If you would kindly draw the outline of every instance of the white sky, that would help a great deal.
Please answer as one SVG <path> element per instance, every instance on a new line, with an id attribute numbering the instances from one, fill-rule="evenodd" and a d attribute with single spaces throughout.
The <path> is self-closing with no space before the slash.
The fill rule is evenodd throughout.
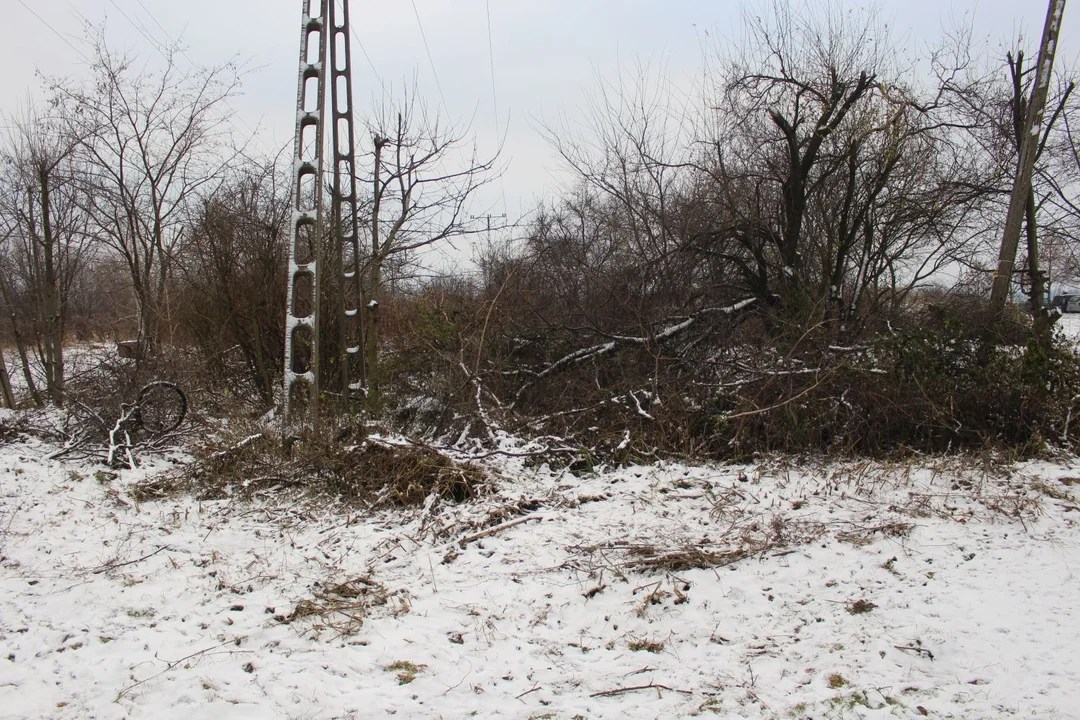
<path id="1" fill-rule="evenodd" d="M 509 168 L 501 183 L 475 212 L 506 212 L 513 218 L 534 207 L 536 200 L 554 187 L 557 161 L 535 129 L 542 119 L 575 118 L 599 76 L 612 77 L 623 67 L 641 62 L 664 66 L 675 83 L 701 76 L 703 45 L 739 35 L 741 4 L 736 0 L 432 0 L 352 0 L 353 25 L 363 50 L 354 43 L 354 76 L 356 109 L 379 92 L 380 82 L 398 83 L 417 74 L 421 93 L 433 107 L 445 102 L 450 118 L 470 124 L 483 152 L 496 149 L 491 65 L 493 61 L 499 121 L 508 128 L 503 157 Z M 0 112 L 10 116 L 41 90 L 36 74 L 78 76 L 84 73 L 85 22 L 105 23 L 111 44 L 148 60 L 161 59 L 155 46 L 181 37 L 191 61 L 209 66 L 237 56 L 253 69 L 244 82 L 243 95 L 234 101 L 238 129 L 258 128 L 260 147 L 278 147 L 290 142 L 295 101 L 301 3 L 296 0 L 0 0 L 8 29 L 0 46 Z M 1022 31 L 1036 43 L 1046 11 L 1046 0 L 888 0 L 877 4 L 883 17 L 910 48 L 938 38 L 940 26 L 973 14 L 978 39 L 1001 55 L 1010 38 Z M 1075 67 L 1080 40 L 1080 6 L 1066 9 L 1058 63 Z M 430 62 L 421 33 L 421 23 L 430 49 Z M 492 42 L 489 63 L 488 7 Z M 765 2 L 746 2 L 751 10 Z"/>

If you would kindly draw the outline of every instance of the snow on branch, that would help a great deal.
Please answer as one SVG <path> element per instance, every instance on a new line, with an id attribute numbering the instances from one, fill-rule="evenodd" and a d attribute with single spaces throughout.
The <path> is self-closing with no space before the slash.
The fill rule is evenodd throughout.
<path id="1" fill-rule="evenodd" d="M 611 336 L 618 342 L 645 345 L 651 340 L 658 342 L 666 340 L 683 332 L 692 326 L 704 315 L 717 313 L 730 315 L 751 305 L 757 299 L 752 297 L 743 300 L 729 306 L 704 308 L 697 311 L 680 322 L 666 327 L 650 337 Z"/>
<path id="2" fill-rule="evenodd" d="M 576 350 L 564 356 L 536 374 L 535 378 L 521 386 L 515 394 L 514 402 L 520 399 L 526 390 L 539 381 L 572 365 L 602 356 L 612 352 L 620 345 L 634 344 L 644 346 L 652 342 L 662 342 L 680 334 L 695 324 L 704 315 L 717 313 L 731 315 L 747 307 L 755 302 L 756 298 L 747 298 L 729 306 L 703 308 L 695 312 L 682 321 L 668 326 L 651 336 L 611 336 L 611 341 L 589 347 Z"/>

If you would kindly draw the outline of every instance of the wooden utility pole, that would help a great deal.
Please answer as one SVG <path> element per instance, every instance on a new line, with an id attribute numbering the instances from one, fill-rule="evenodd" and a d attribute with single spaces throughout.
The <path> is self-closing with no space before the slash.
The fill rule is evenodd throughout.
<path id="1" fill-rule="evenodd" d="M 1050 0 L 1038 56 L 1035 78 L 1021 135 L 1018 139 L 1020 156 L 1004 227 L 997 270 L 994 276 L 991 297 L 991 308 L 995 314 L 1001 314 L 1008 299 L 1022 225 L 1031 188 L 1034 165 L 1042 130 L 1044 112 L 1064 7 L 1066 0 Z"/>

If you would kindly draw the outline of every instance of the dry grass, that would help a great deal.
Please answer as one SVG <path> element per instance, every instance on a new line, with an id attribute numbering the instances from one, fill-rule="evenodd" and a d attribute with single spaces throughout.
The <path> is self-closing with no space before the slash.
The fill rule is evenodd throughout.
<path id="1" fill-rule="evenodd" d="M 659 641 L 653 641 L 643 638 L 631 640 L 628 644 L 629 650 L 636 652 L 643 651 L 653 653 L 659 653 L 664 650 L 665 644 Z"/>
<path id="2" fill-rule="evenodd" d="M 1072 499 L 1071 494 L 1066 490 L 1041 481 L 1036 481 L 1032 483 L 1031 489 L 1053 499 L 1063 501 L 1067 501 Z"/>
<path id="3" fill-rule="evenodd" d="M 587 552 L 608 549 L 622 550 L 629 557 L 625 567 L 635 570 L 677 572 L 693 569 L 710 569 L 730 565 L 752 557 L 760 557 L 804 545 L 819 538 L 828 531 L 823 523 L 804 520 L 792 520 L 776 514 L 770 518 L 762 517 L 749 520 L 712 543 L 689 544 L 685 540 L 672 542 L 665 546 L 660 543 L 631 543 L 579 548 Z"/>
<path id="4" fill-rule="evenodd" d="M 325 586 L 317 586 L 311 598 L 300 600 L 292 612 L 287 616 L 276 618 L 281 622 L 292 624 L 306 621 L 315 635 L 328 630 L 334 633 L 335 637 L 350 636 L 359 631 L 367 615 L 375 608 L 388 606 L 393 595 L 384 586 L 366 577 L 358 577 L 344 582 Z M 407 601 L 402 600 L 402 609 L 408 609 Z"/>
<path id="5" fill-rule="evenodd" d="M 409 684 L 415 679 L 417 675 L 427 665 L 413 663 L 409 661 L 399 660 L 383 668 L 388 672 L 396 672 L 399 685 Z"/>
<path id="6" fill-rule="evenodd" d="M 631 569 L 642 570 L 677 572 L 693 569 L 705 569 L 721 567 L 735 563 L 757 554 L 757 549 L 745 547 L 725 549 L 688 546 L 671 549 L 660 549 L 652 545 L 634 545 L 626 548 L 631 559 L 627 564 Z"/>
<path id="7" fill-rule="evenodd" d="M 856 527 L 850 530 L 837 533 L 837 539 L 843 542 L 849 543 L 857 547 L 869 544 L 880 538 L 899 538 L 908 536 L 914 529 L 915 524 L 906 522 L 889 522 L 881 524 L 864 527 Z"/>

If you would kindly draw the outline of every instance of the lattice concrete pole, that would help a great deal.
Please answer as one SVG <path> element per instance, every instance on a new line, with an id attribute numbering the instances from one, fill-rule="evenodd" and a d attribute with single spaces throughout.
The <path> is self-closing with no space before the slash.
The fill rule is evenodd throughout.
<path id="1" fill-rule="evenodd" d="M 312 426 L 317 422 L 319 401 L 319 315 L 321 248 L 323 221 L 322 212 L 323 142 L 324 115 L 327 0 L 302 0 L 301 39 L 293 165 L 294 187 L 294 203 L 290 235 L 284 378 L 284 405 L 286 422 L 296 421 L 297 405 L 306 389 L 306 415 Z"/>
<path id="2" fill-rule="evenodd" d="M 347 407 L 349 399 L 362 393 L 364 386 L 364 371 L 361 334 L 361 284 L 355 163 L 355 136 L 352 106 L 352 70 L 350 41 L 349 0 L 330 0 L 330 68 L 333 127 L 332 131 L 334 154 L 333 199 L 333 215 L 341 256 L 341 273 L 339 277 L 339 307 L 341 334 L 340 381 Z"/>

